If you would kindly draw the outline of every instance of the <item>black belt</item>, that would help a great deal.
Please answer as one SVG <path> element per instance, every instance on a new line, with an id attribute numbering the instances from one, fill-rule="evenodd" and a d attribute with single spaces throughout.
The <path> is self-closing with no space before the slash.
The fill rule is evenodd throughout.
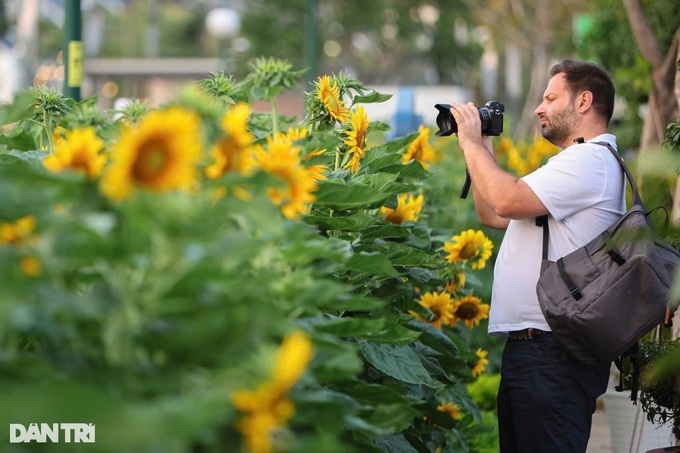
<path id="1" fill-rule="evenodd" d="M 539 336 L 543 334 L 550 333 L 550 332 L 534 328 L 529 328 L 525 329 L 516 331 L 512 331 L 508 333 L 508 340 L 529 340 L 534 339 Z"/>

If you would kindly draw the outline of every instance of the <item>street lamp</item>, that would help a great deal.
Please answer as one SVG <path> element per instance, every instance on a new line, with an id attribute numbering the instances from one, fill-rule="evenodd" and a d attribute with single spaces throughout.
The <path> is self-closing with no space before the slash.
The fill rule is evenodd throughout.
<path id="1" fill-rule="evenodd" d="M 218 39 L 219 53 L 220 58 L 223 60 L 224 68 L 227 72 L 232 72 L 233 60 L 227 57 L 229 53 L 227 47 L 232 39 L 239 34 L 241 26 L 241 18 L 238 12 L 230 8 L 220 7 L 212 10 L 206 15 L 205 22 L 206 29 L 210 35 L 214 36 Z"/>

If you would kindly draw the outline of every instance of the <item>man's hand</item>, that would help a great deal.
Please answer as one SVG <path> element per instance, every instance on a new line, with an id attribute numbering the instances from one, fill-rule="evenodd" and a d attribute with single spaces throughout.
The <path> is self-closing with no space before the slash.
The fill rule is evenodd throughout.
<path id="1" fill-rule="evenodd" d="M 476 144 L 480 144 L 493 155 L 491 141 L 491 137 L 481 136 L 481 120 L 479 115 L 479 111 L 472 102 L 465 104 L 459 104 L 453 103 L 450 110 L 457 124 L 458 128 L 457 136 L 459 141 L 459 145 L 463 151 L 469 150 Z"/>

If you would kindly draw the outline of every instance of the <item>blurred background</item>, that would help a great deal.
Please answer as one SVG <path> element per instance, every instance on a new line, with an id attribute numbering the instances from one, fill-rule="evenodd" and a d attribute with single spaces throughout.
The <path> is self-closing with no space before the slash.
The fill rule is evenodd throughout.
<path id="1" fill-rule="evenodd" d="M 118 99 L 143 98 L 154 106 L 170 96 L 179 84 L 199 80 L 213 71 L 224 71 L 239 80 L 250 71 L 249 62 L 260 56 L 287 59 L 295 69 L 308 68 L 302 89 L 281 95 L 282 113 L 301 116 L 303 94 L 317 76 L 344 71 L 373 88 L 396 96 L 368 114 L 377 119 L 393 118 L 400 110 L 411 114 L 414 121 L 433 123 L 436 113 L 433 103 L 470 100 L 480 105 L 489 100 L 499 100 L 506 105 L 506 132 L 522 138 L 533 134 L 533 110 L 539 102 L 548 78 L 549 66 L 564 58 L 590 59 L 603 65 L 614 75 L 618 92 L 616 119 L 627 126 L 617 131 L 620 147 L 638 149 L 654 83 L 652 75 L 665 55 L 672 51 L 680 20 L 677 0 L 374 0 L 1 0 L 0 15 L 0 102 L 9 102 L 15 93 L 32 85 L 64 86 L 63 49 L 77 8 L 82 49 L 82 81 L 79 94 L 84 98 L 98 94 L 101 107 L 113 107 Z M 653 32 L 652 50 L 641 48 L 633 31 L 642 25 Z"/>

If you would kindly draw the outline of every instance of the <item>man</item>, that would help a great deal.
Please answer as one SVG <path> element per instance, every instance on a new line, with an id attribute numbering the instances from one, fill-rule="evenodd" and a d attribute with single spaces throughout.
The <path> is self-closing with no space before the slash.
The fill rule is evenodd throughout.
<path id="1" fill-rule="evenodd" d="M 550 228 L 549 259 L 555 260 L 586 244 L 625 212 L 625 188 L 622 170 L 607 148 L 589 142 L 606 141 L 616 148 L 615 137 L 606 131 L 613 111 L 615 89 L 609 75 L 596 64 L 566 60 L 550 69 L 551 77 L 541 103 L 536 110 L 543 136 L 562 150 L 538 170 L 520 179 L 500 168 L 493 157 L 490 138 L 481 136 L 481 122 L 477 108 L 472 103 L 452 105 L 451 111 L 458 125 L 458 137 L 472 181 L 474 204 L 481 223 L 492 228 L 507 229 L 496 260 L 488 333 L 507 338 L 501 365 L 501 381 L 498 396 L 499 438 L 502 452 L 577 452 L 586 452 L 596 400 L 606 389 L 611 363 L 589 366 L 572 359 L 557 343 L 540 309 L 536 293 L 542 255 L 542 229 L 536 225 L 536 217 L 547 214 Z"/>

